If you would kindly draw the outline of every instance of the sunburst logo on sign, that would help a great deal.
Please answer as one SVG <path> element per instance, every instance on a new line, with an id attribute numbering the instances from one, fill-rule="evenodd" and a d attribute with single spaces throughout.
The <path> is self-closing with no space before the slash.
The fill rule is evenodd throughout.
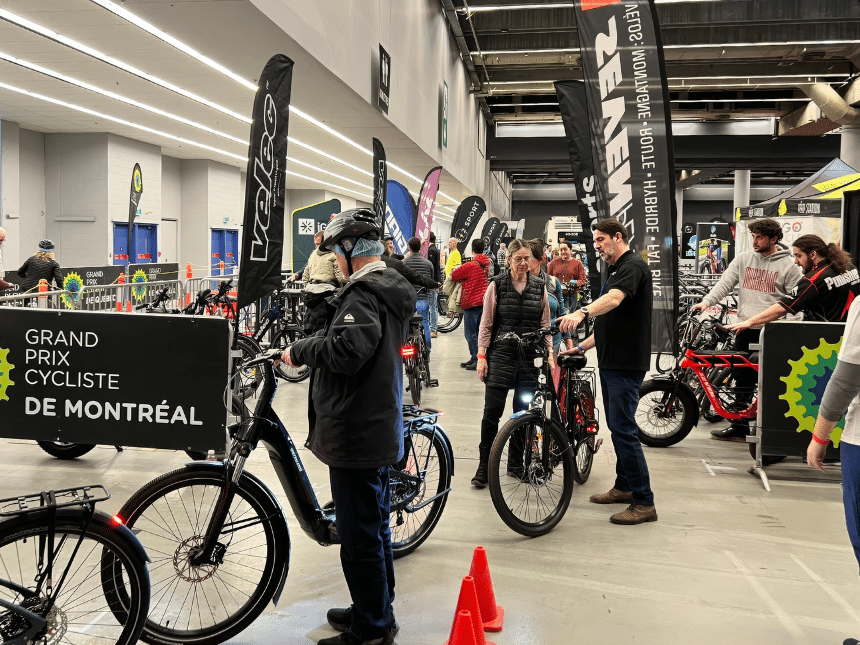
<path id="1" fill-rule="evenodd" d="M 63 279 L 63 290 L 70 292 L 67 294 L 65 293 L 60 296 L 64 304 L 67 309 L 73 309 L 74 307 L 73 301 L 78 301 L 80 297 L 80 292 L 83 287 L 83 281 L 81 276 L 75 272 L 71 272 Z"/>
<path id="2" fill-rule="evenodd" d="M 10 377 L 11 371 L 15 366 L 7 361 L 8 357 L 9 349 L 0 348 L 0 401 L 9 400 L 7 392 L 8 388 L 14 384 Z"/>
<path id="3" fill-rule="evenodd" d="M 133 184 L 135 192 L 142 192 L 142 179 L 140 170 L 136 168 L 133 173 Z"/>
<path id="4" fill-rule="evenodd" d="M 131 281 L 132 285 L 132 294 L 134 299 L 138 301 L 143 300 L 146 294 L 146 286 L 134 286 L 134 285 L 147 282 L 147 278 L 146 274 L 142 269 L 138 269 L 133 275 Z"/>

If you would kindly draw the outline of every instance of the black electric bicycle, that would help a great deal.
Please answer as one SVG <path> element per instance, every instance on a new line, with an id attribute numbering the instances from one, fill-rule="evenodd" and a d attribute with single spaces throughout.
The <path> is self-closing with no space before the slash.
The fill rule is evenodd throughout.
<path id="1" fill-rule="evenodd" d="M 283 510 L 273 493 L 244 467 L 250 454 L 262 441 L 301 529 L 312 539 L 323 545 L 339 544 L 334 505 L 320 505 L 289 434 L 271 405 L 277 385 L 273 362 L 280 357 L 279 350 L 271 350 L 251 362 L 262 367 L 264 380 L 253 414 L 234 396 L 231 409 L 242 419 L 229 427 L 231 442 L 225 461 L 196 462 L 157 478 L 138 490 L 118 513 L 128 527 L 135 532 L 153 559 L 151 610 L 141 638 L 148 643 L 163 645 L 189 643 L 204 645 L 224 642 L 247 627 L 261 612 L 270 600 L 278 601 L 289 569 L 290 536 Z M 447 500 L 454 466 L 452 444 L 438 423 L 439 411 L 404 407 L 404 458 L 390 467 L 392 547 L 396 558 L 410 553 L 426 540 L 438 521 Z"/>
<path id="2" fill-rule="evenodd" d="M 115 643 L 119 645 L 134 645 L 142 631 L 149 607 L 150 589 L 146 553 L 132 532 L 107 515 L 95 510 L 95 504 L 111 497 L 102 485 L 78 487 L 0 499 L 0 551 L 0 635 L 3 645 L 22 645 L 68 643 Z"/>
<path id="3" fill-rule="evenodd" d="M 537 387 L 528 410 L 516 413 L 498 432 L 491 449 L 489 459 L 489 486 L 493 503 L 501 519 L 514 531 L 530 538 L 548 533 L 561 521 L 570 503 L 574 481 L 583 485 L 589 477 L 594 456 L 603 442 L 597 436 L 599 424 L 594 398 L 595 377 L 593 368 L 586 369 L 587 360 L 584 355 L 562 355 L 557 358 L 561 372 L 558 393 L 554 389 L 553 378 L 547 358 L 546 338 L 559 332 L 558 327 L 547 327 L 519 336 L 512 333 L 501 336 L 519 342 L 520 361 L 525 366 L 529 356 L 534 357 L 534 365 L 540 368 Z"/>
<path id="4" fill-rule="evenodd" d="M 414 405 L 419 406 L 421 402 L 422 385 L 429 387 L 438 387 L 438 380 L 431 378 L 429 362 L 429 352 L 426 346 L 421 314 L 415 313 L 410 320 L 410 333 L 401 349 L 408 384 L 406 388 L 409 392 Z"/>

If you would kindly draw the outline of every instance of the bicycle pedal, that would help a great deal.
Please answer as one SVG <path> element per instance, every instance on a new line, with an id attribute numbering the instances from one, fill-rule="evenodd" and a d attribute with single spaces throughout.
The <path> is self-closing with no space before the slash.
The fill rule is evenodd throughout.
<path id="1" fill-rule="evenodd" d="M 428 387 L 437 387 L 439 384 L 438 379 L 431 379 L 428 384 Z"/>

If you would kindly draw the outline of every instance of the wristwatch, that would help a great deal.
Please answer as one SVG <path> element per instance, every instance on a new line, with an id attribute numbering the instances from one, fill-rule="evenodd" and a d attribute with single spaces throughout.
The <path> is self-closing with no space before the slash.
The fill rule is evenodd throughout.
<path id="1" fill-rule="evenodd" d="M 580 308 L 580 310 L 585 316 L 587 319 L 589 316 L 589 311 L 587 307 L 584 307 Z"/>

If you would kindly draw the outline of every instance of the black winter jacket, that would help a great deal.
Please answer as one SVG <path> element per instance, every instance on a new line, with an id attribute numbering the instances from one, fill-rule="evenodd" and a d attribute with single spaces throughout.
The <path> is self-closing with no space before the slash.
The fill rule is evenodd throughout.
<path id="1" fill-rule="evenodd" d="M 28 291 L 38 285 L 39 279 L 45 279 L 48 283 L 50 288 L 51 279 L 54 279 L 58 289 L 63 289 L 63 277 L 60 271 L 60 265 L 54 260 L 41 259 L 34 255 L 27 259 L 17 272 L 20 277 L 25 279 L 21 285 L 21 293 Z"/>
<path id="2" fill-rule="evenodd" d="M 411 284 L 430 289 L 438 288 L 438 282 L 426 276 L 417 274 L 410 269 L 403 260 L 401 256 L 397 256 L 402 259 L 396 259 L 398 257 L 382 255 L 381 259 L 387 267 L 393 269 L 402 275 Z"/>
<path id="3" fill-rule="evenodd" d="M 415 290 L 395 271 L 387 268 L 381 271 L 372 271 L 349 283 L 327 301 L 327 319 L 325 331 L 298 341 L 291 346 L 291 359 L 312 368 L 309 413 L 310 428 L 309 445 L 313 453 L 328 466 L 340 468 L 377 468 L 398 462 L 403 452 L 403 430 L 402 409 L 403 375 L 401 348 L 407 335 L 409 321 L 416 304 Z"/>

